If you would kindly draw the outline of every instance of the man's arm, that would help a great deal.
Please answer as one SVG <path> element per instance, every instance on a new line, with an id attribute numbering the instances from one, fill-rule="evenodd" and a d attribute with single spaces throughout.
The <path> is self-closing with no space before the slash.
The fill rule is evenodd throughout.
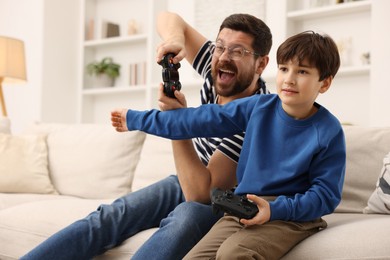
<path id="1" fill-rule="evenodd" d="M 223 189 L 231 189 L 236 183 L 235 175 L 237 163 L 232 160 L 216 149 L 210 159 L 207 167 L 202 163 L 194 147 L 192 140 L 181 140 L 179 141 L 172 141 L 173 155 L 179 181 L 181 185 L 184 194 L 187 201 L 196 201 L 204 203 L 208 203 L 210 200 L 210 192 L 211 188 L 216 187 Z M 161 86 L 160 85 L 159 98 L 159 105 L 162 110 L 168 110 L 181 107 L 185 107 L 185 96 L 180 92 L 175 92 L 177 99 L 168 98 L 164 94 Z M 184 104 L 181 106 L 176 104 Z"/>
<path id="2" fill-rule="evenodd" d="M 210 202 L 210 189 L 217 186 L 221 188 L 230 188 L 234 186 L 235 182 L 235 177 L 236 163 L 217 150 L 211 157 L 207 167 L 202 163 L 197 154 L 191 140 L 184 140 L 180 141 L 172 141 L 173 152 L 175 164 L 179 180 L 184 194 L 187 201 Z M 192 64 L 196 55 L 207 39 L 185 21 L 178 14 L 167 12 L 163 12 L 159 14 L 157 21 L 157 30 L 161 37 L 164 41 L 158 46 L 157 53 L 158 62 L 166 53 L 171 52 L 175 53 L 174 63 L 180 62 L 185 57 L 190 64 Z M 160 109 L 165 110 L 173 109 L 181 107 L 186 107 L 185 96 L 181 93 L 175 92 L 177 99 L 170 99 L 160 94 L 159 101 Z M 229 179 L 227 176 L 233 176 Z"/>
<path id="3" fill-rule="evenodd" d="M 169 12 L 162 12 L 158 15 L 157 22 L 157 30 L 159 34 L 163 41 L 157 48 L 157 61 L 160 61 L 163 56 L 167 53 L 172 52 L 176 54 L 174 59 L 174 63 L 178 63 L 185 57 L 189 63 L 192 64 L 196 55 L 198 51 L 207 39 L 203 35 L 197 31 L 177 14 Z"/>

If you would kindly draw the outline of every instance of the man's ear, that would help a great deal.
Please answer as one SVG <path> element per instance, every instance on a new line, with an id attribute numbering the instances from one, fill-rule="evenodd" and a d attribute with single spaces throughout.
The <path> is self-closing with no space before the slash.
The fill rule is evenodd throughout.
<path id="1" fill-rule="evenodd" d="M 257 74 L 262 75 L 263 72 L 267 65 L 269 61 L 269 56 L 267 55 L 260 57 L 257 59 L 258 66 L 257 64 L 256 72 Z"/>
<path id="2" fill-rule="evenodd" d="M 322 93 L 320 94 L 324 93 L 330 88 L 333 78 L 334 77 L 330 76 L 329 77 L 324 79 L 321 83 L 321 87 L 320 88 L 319 93 Z"/>

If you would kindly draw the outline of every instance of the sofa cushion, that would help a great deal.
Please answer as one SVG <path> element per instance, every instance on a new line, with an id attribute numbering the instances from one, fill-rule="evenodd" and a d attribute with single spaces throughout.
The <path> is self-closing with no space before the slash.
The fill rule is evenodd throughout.
<path id="1" fill-rule="evenodd" d="M 46 133 L 49 156 L 49 168 L 52 181 L 55 187 L 60 194 L 85 198 L 97 199 L 104 198 L 115 198 L 130 192 L 135 169 L 138 163 L 140 154 L 145 137 L 144 133 L 136 131 L 121 133 L 116 132 L 110 125 L 84 124 L 57 124 L 35 123 L 25 131 L 31 133 Z"/>
<path id="2" fill-rule="evenodd" d="M 0 248 L 0 259 L 18 259 L 53 234 L 72 223 L 86 216 L 91 212 L 97 209 L 100 204 L 107 203 L 111 203 L 111 200 L 97 200 L 74 198 L 66 196 L 57 196 L 57 200 L 52 196 L 46 200 L 33 201 L 22 204 L 0 211 L 0 241 L 2 241 Z M 124 259 L 129 259 L 144 242 L 152 234 L 158 229 L 153 228 L 141 232 L 123 242 L 120 246 L 116 247 L 95 258 L 101 260 L 115 259 L 117 260 Z M 28 212 L 28 218 L 26 218 L 26 212 Z"/>
<path id="3" fill-rule="evenodd" d="M 375 214 L 370 215 L 364 214 L 342 213 L 336 213 L 324 217 L 328 224 L 327 228 L 301 242 L 288 253 L 282 260 L 311 259 L 390 259 L 390 248 L 388 244 L 388 232 L 390 229 L 390 220 L 388 216 Z"/>
<path id="4" fill-rule="evenodd" d="M 383 166 L 378 179 L 375 190 L 369 198 L 367 207 L 364 209 L 364 213 L 377 213 L 390 214 L 390 153 L 385 156 L 383 160 Z"/>
<path id="5" fill-rule="evenodd" d="M 5 209 L 0 211 L 0 239 L 1 243 L 0 250 L 0 259 L 5 256 L 12 257 L 12 259 L 17 259 L 42 242 L 51 235 L 75 221 L 84 217 L 97 208 L 102 203 L 109 203 L 110 201 L 95 200 L 75 198 L 63 196 L 58 196 L 58 200 L 52 199 L 26 203 Z"/>
<path id="6" fill-rule="evenodd" d="M 13 193 L 48 193 L 53 194 L 57 193 L 53 186 L 49 177 L 48 164 L 48 154 L 46 142 L 46 136 L 42 135 L 12 135 L 0 133 L 0 192 Z"/>
<path id="7" fill-rule="evenodd" d="M 172 147 L 171 140 L 159 137 L 152 135 L 147 135 L 144 143 L 140 157 L 140 161 L 136 169 L 133 183 L 132 188 L 133 191 L 138 190 L 144 187 L 154 183 L 176 172 L 174 163 Z"/>
<path id="8" fill-rule="evenodd" d="M 367 206 L 367 202 L 375 187 L 379 173 L 382 167 L 382 162 L 385 155 L 389 152 L 390 146 L 390 127 L 373 127 L 351 126 L 344 126 L 344 130 L 346 138 L 346 152 L 347 158 L 345 179 L 342 196 L 342 200 L 339 206 L 336 208 L 336 212 L 349 212 L 362 213 L 364 208 Z"/>
<path id="9" fill-rule="evenodd" d="M 70 196 L 67 196 L 55 194 L 43 194 L 21 193 L 0 193 L 0 212 L 4 209 L 8 208 L 22 204 L 39 201 L 44 200 L 55 200 L 71 198 Z"/>

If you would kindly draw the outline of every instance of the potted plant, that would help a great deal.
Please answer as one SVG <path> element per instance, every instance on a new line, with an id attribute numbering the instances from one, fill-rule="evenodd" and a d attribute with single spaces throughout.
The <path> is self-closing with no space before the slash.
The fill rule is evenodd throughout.
<path id="1" fill-rule="evenodd" d="M 114 63 L 112 58 L 110 57 L 105 57 L 99 62 L 93 62 L 88 64 L 87 67 L 87 71 L 90 76 L 95 76 L 93 77 L 97 80 L 94 82 L 94 86 L 114 86 L 116 77 L 119 77 L 120 73 L 120 65 L 116 63 Z"/>

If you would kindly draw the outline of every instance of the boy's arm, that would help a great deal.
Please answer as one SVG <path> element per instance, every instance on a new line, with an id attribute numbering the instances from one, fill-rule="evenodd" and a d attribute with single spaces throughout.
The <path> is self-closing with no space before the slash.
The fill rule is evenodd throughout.
<path id="1" fill-rule="evenodd" d="M 127 110 L 126 117 L 126 124 L 129 131 L 137 130 L 158 136 L 173 140 L 183 140 L 198 137 L 226 137 L 245 132 L 247 122 L 254 107 L 259 99 L 258 95 L 247 98 L 241 98 L 230 102 L 222 106 L 214 104 L 203 105 L 195 108 L 187 108 L 164 111 L 160 111 L 155 109 L 143 111 L 131 110 Z"/>
<path id="2" fill-rule="evenodd" d="M 270 202 L 271 214 L 270 220 L 280 220 L 307 221 L 319 218 L 324 215 L 332 213 L 341 200 L 342 190 L 344 180 L 346 163 L 345 142 L 344 136 L 341 128 L 334 138 L 317 154 L 312 158 L 311 169 L 308 173 L 311 186 L 306 192 L 288 196 L 278 196 L 275 201 Z"/>

